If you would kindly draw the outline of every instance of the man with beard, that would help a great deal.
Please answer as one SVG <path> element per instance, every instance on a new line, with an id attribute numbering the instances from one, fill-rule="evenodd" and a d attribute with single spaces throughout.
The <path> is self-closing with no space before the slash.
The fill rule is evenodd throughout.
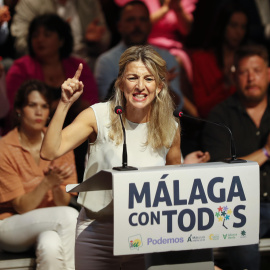
<path id="1" fill-rule="evenodd" d="M 150 15 L 147 7 L 144 2 L 135 0 L 127 3 L 121 8 L 118 24 L 118 30 L 122 39 L 119 44 L 112 48 L 108 51 L 99 56 L 96 63 L 94 72 L 99 91 L 99 97 L 101 101 L 108 99 L 112 94 L 114 82 L 118 74 L 118 63 L 121 55 L 128 47 L 136 45 L 143 45 L 147 44 L 147 39 L 151 29 Z M 174 97 L 174 102 L 182 108 L 184 104 L 183 97 L 180 87 L 180 75 L 179 66 L 175 58 L 167 51 L 154 46 L 153 47 L 166 62 L 171 77 L 168 77 L 170 89 Z"/>
<path id="2" fill-rule="evenodd" d="M 258 45 L 249 45 L 241 48 L 236 52 L 235 59 L 235 65 L 236 69 L 235 76 L 237 90 L 235 94 L 215 107 L 209 115 L 208 119 L 215 122 L 223 123 L 231 129 L 235 142 L 237 152 L 237 156 L 243 159 L 258 162 L 260 169 L 260 238 L 269 237 L 270 233 L 270 131 L 270 110 L 269 87 L 268 53 L 265 47 Z M 230 157 L 229 134 L 226 130 L 213 125 L 207 124 L 204 129 L 203 136 L 203 148 L 211 153 L 211 161 L 217 161 Z M 258 249 L 258 245 L 231 247 L 226 250 L 230 253 L 228 257 L 233 269 L 259 269 L 260 257 Z"/>

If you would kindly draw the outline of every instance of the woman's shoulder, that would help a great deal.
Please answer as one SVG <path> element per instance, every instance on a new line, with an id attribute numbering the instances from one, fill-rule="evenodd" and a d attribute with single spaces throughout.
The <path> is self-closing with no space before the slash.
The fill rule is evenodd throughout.
<path id="1" fill-rule="evenodd" d="M 13 153 L 15 151 L 11 150 L 15 148 L 13 147 L 18 147 L 20 146 L 18 138 L 18 132 L 16 128 L 7 133 L 7 134 L 0 138 L 0 147 L 1 151 L 0 152 L 0 156 L 2 156 L 2 157 Z"/>
<path id="2" fill-rule="evenodd" d="M 15 60 L 14 63 L 32 63 L 37 61 L 32 57 L 30 55 L 26 55 L 24 56 L 23 56 Z"/>
<path id="3" fill-rule="evenodd" d="M 100 114 L 107 114 L 109 113 L 110 103 L 109 101 L 105 102 L 100 102 L 93 105 L 91 105 L 91 108 L 96 112 Z M 108 116 L 109 118 L 109 115 Z"/>
<path id="4" fill-rule="evenodd" d="M 12 65 L 10 69 L 12 70 L 13 68 L 18 67 L 22 67 L 24 70 L 30 68 L 28 67 L 33 67 L 37 66 L 32 64 L 36 63 L 35 64 L 38 62 L 35 59 L 28 55 L 24 55 L 26 56 L 23 56 L 15 60 Z"/>

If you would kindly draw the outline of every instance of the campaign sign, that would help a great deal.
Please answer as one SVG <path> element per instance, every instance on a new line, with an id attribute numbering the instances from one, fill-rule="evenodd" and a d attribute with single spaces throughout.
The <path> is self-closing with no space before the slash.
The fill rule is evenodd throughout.
<path id="1" fill-rule="evenodd" d="M 137 171 L 132 171 L 112 173 L 113 183 L 114 217 L 114 255 L 138 254 L 169 251 L 209 248 L 244 245 L 258 243 L 259 239 L 259 167 L 256 162 L 251 162 L 231 164 L 220 162 L 212 163 L 145 168 L 141 168 Z"/>

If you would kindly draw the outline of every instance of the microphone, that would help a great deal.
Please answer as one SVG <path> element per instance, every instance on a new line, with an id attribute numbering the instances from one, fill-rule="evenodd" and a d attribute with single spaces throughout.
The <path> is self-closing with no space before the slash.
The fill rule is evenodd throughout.
<path id="1" fill-rule="evenodd" d="M 123 113 L 123 108 L 120 106 L 116 106 L 114 112 L 119 115 L 122 127 L 123 133 L 123 145 L 122 162 L 122 167 L 113 167 L 113 170 L 123 171 L 134 170 L 139 170 L 136 168 L 131 166 L 127 166 L 127 153 L 126 138 L 126 134 L 121 114 Z"/>
<path id="2" fill-rule="evenodd" d="M 191 116 L 184 114 L 183 112 L 176 109 L 173 113 L 174 116 L 179 118 L 184 117 L 199 121 L 202 121 L 210 124 L 219 126 L 224 128 L 229 132 L 230 136 L 230 145 L 231 149 L 230 150 L 231 154 L 231 158 L 223 160 L 226 162 L 229 163 L 243 163 L 248 162 L 245 160 L 236 158 L 236 150 L 234 141 L 232 133 L 229 127 L 224 124 L 225 123 L 220 123 L 207 120 Z"/>

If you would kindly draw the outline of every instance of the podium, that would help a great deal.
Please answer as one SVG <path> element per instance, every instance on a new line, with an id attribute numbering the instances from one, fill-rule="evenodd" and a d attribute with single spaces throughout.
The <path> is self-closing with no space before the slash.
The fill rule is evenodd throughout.
<path id="1" fill-rule="evenodd" d="M 72 185 L 67 186 L 67 192 L 94 192 L 102 190 L 108 190 L 112 193 L 113 203 L 108 201 L 108 205 L 113 205 L 114 225 L 114 255 L 148 254 L 161 252 L 208 249 L 218 247 L 223 247 L 254 244 L 259 242 L 259 206 L 260 202 L 259 175 L 259 164 L 249 161 L 245 163 L 233 163 L 217 162 L 198 164 L 187 164 L 140 168 L 135 171 L 123 171 L 103 170 L 76 186 Z"/>

